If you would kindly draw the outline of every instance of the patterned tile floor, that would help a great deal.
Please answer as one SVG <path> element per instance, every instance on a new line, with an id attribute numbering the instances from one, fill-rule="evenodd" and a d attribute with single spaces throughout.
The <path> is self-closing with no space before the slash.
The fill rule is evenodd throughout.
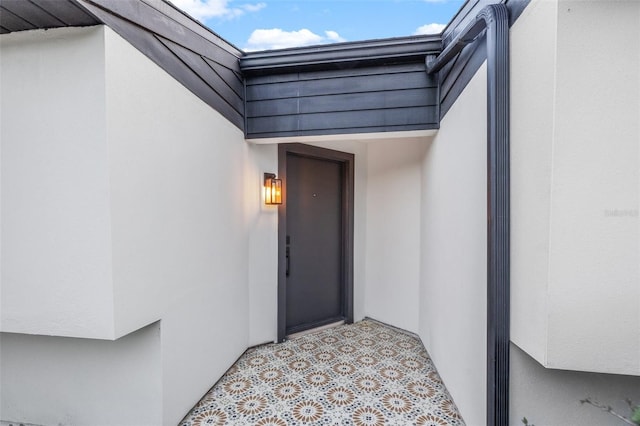
<path id="1" fill-rule="evenodd" d="M 248 350 L 182 421 L 180 426 L 247 425 L 265 426 L 314 425 L 367 426 L 390 425 L 456 426 L 465 424 L 421 342 L 412 335 L 371 320 L 365 320 L 358 323 L 340 326 L 310 334 L 279 344 L 270 344 Z"/>

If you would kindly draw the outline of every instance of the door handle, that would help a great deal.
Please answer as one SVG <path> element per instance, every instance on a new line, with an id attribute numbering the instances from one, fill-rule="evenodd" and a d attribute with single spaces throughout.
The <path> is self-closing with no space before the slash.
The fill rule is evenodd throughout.
<path id="1" fill-rule="evenodd" d="M 288 277 L 290 274 L 290 248 L 288 247 L 286 247 L 286 276 Z"/>

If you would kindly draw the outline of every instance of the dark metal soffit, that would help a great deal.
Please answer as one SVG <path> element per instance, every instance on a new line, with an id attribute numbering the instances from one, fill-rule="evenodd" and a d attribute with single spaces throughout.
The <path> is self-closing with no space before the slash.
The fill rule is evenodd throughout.
<path id="1" fill-rule="evenodd" d="M 0 0 L 0 34 L 21 31 L 39 29 L 45 29 L 72 26 L 89 26 L 101 24 L 100 20 L 76 2 L 72 0 Z"/>
<path id="2" fill-rule="evenodd" d="M 0 33 L 6 33 L 37 29 L 46 29 L 62 27 L 77 27 L 99 25 L 111 26 L 111 19 L 105 19 L 105 16 L 112 16 L 128 22 L 132 25 L 170 40 L 176 41 L 183 46 L 206 57 L 213 54 L 212 47 L 222 49 L 234 65 L 226 64 L 237 71 L 237 61 L 243 52 L 166 0 L 12 0 L 0 0 Z"/>
<path id="3" fill-rule="evenodd" d="M 254 52 L 247 52 L 240 60 L 240 67 L 242 72 L 250 75 L 282 73 L 303 71 L 353 68 L 359 66 L 382 65 L 388 63 L 395 63 L 417 61 L 423 62 L 426 55 L 438 54 L 442 49 L 441 39 L 439 35 L 427 35 L 425 36 L 402 37 L 388 39 L 341 43 L 306 47 Z"/>
<path id="4" fill-rule="evenodd" d="M 102 19 L 91 12 L 85 5 L 91 5 L 101 8 L 130 21 L 142 21 L 146 18 L 152 18 L 146 10 L 152 10 L 163 15 L 188 32 L 220 47 L 237 57 L 241 56 L 243 52 L 207 27 L 194 19 L 167 0 L 139 0 L 133 1 L 117 0 L 0 0 L 0 33 L 5 33 L 37 29 L 46 29 L 62 27 L 76 27 L 106 24 Z M 139 17 L 127 14 L 134 10 Z"/>

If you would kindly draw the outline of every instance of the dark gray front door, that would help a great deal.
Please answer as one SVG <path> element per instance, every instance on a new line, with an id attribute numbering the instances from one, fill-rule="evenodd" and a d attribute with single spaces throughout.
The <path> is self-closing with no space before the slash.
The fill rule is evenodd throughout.
<path id="1" fill-rule="evenodd" d="M 287 261 L 286 284 L 286 335 L 299 331 L 344 319 L 343 251 L 343 162 L 308 157 L 287 153 L 286 244 Z"/>

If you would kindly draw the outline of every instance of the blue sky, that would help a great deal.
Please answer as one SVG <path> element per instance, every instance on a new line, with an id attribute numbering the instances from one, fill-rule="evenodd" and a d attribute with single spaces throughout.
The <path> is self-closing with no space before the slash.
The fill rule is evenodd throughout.
<path id="1" fill-rule="evenodd" d="M 281 0 L 248 1 L 236 0 L 170 0 L 174 4 L 205 24 L 221 36 L 243 50 L 260 50 L 291 47 L 346 41 L 355 41 L 439 32 L 451 19 L 465 0 Z"/>

